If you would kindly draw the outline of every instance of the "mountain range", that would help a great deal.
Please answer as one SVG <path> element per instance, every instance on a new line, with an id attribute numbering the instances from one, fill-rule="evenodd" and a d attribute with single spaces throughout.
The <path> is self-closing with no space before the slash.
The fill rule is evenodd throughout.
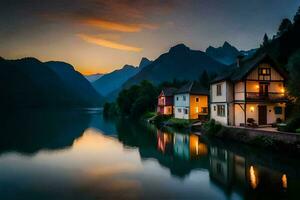
<path id="1" fill-rule="evenodd" d="M 44 63 L 34 58 L 25 58 L 17 60 L 6 60 L 0 57 L 0 66 L 1 70 L 0 79 L 0 86 L 2 97 L 0 100 L 1 106 L 6 108 L 23 107 L 84 107 L 99 106 L 103 101 L 103 97 L 100 96 L 85 78 L 70 65 L 62 62 L 48 62 Z"/>
<path id="2" fill-rule="evenodd" d="M 97 74 L 85 75 L 85 77 L 88 81 L 92 83 L 93 82 L 97 80 L 103 76 L 105 74 L 99 73 L 95 73 Z"/>
<path id="3" fill-rule="evenodd" d="M 146 58 L 142 58 L 138 67 L 135 67 L 131 65 L 126 65 L 121 68 L 110 73 L 104 75 L 100 78 L 93 82 L 92 83 L 93 87 L 97 90 L 100 95 L 106 96 L 112 92 L 120 88 L 124 83 L 126 81 L 130 78 L 135 75 L 152 62 Z"/>

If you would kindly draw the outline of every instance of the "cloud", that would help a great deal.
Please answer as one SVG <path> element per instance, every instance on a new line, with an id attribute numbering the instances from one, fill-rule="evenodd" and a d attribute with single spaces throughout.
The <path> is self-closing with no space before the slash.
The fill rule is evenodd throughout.
<path id="1" fill-rule="evenodd" d="M 157 25 L 151 24 L 145 24 L 147 23 L 139 24 L 133 24 L 116 22 L 100 19 L 86 19 L 88 20 L 83 20 L 83 22 L 84 24 L 92 26 L 101 28 L 102 29 L 115 31 L 122 32 L 139 32 L 143 29 L 157 29 L 158 27 Z"/>
<path id="2" fill-rule="evenodd" d="M 126 51 L 129 51 L 138 52 L 142 51 L 142 48 L 132 46 L 123 44 L 116 42 L 105 39 L 98 36 L 94 36 L 85 34 L 77 34 L 77 36 L 81 38 L 83 40 L 89 43 L 95 44 L 99 46 L 115 49 Z"/>

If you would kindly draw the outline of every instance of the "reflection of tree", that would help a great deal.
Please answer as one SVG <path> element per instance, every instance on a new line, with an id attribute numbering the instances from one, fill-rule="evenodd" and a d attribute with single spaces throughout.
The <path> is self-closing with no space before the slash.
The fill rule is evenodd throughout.
<path id="1" fill-rule="evenodd" d="M 31 154 L 43 149 L 50 149 L 52 150 L 65 148 L 72 145 L 74 140 L 82 135 L 84 131 L 88 126 L 90 120 L 90 116 L 81 112 L 71 111 L 47 111 L 29 110 L 27 111 L 23 111 L 1 114 L 1 129 L 0 152 L 14 151 Z"/>

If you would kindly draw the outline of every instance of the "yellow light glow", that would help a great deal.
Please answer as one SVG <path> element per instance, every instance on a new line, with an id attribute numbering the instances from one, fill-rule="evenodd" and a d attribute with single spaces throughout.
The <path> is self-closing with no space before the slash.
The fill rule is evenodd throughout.
<path id="1" fill-rule="evenodd" d="M 256 188 L 258 184 L 258 180 L 256 176 L 255 171 L 253 166 L 251 166 L 250 169 L 250 183 L 252 188 L 255 189 Z"/>
<path id="2" fill-rule="evenodd" d="M 282 184 L 283 188 L 285 188 L 286 190 L 287 186 L 287 178 L 286 174 L 283 174 L 282 179 Z"/>
<path id="3" fill-rule="evenodd" d="M 195 107 L 195 112 L 198 113 L 198 107 Z"/>
<path id="4" fill-rule="evenodd" d="M 283 89 L 282 87 L 281 92 L 284 93 L 285 91 L 284 87 Z"/>
<path id="5" fill-rule="evenodd" d="M 254 106 L 251 106 L 250 109 L 251 112 L 254 112 L 254 108 L 255 110 Z"/>
<path id="6" fill-rule="evenodd" d="M 254 86 L 257 88 L 255 89 L 259 89 L 259 85 Z"/>

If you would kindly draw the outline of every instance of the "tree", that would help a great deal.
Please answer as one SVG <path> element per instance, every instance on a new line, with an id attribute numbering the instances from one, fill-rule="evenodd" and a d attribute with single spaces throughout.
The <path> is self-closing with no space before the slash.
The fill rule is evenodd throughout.
<path id="1" fill-rule="evenodd" d="M 200 76 L 199 79 L 199 83 L 204 87 L 208 89 L 210 85 L 210 79 L 208 74 L 206 70 L 204 70 Z"/>
<path id="2" fill-rule="evenodd" d="M 299 50 L 291 56 L 287 65 L 287 68 L 289 72 L 289 76 L 288 89 L 290 94 L 299 99 L 300 95 L 300 57 L 300 50 Z"/>
<path id="3" fill-rule="evenodd" d="M 296 24 L 300 23 L 300 7 L 299 7 L 293 19 L 295 24 Z"/>
<path id="4" fill-rule="evenodd" d="M 263 47 L 267 47 L 269 43 L 269 38 L 267 34 L 265 33 L 264 37 L 263 38 L 263 44 L 262 45 Z"/>
<path id="5" fill-rule="evenodd" d="M 291 28 L 292 24 L 291 20 L 287 19 L 289 18 L 284 18 L 281 23 L 278 29 L 278 31 L 277 35 L 280 35 Z"/>

